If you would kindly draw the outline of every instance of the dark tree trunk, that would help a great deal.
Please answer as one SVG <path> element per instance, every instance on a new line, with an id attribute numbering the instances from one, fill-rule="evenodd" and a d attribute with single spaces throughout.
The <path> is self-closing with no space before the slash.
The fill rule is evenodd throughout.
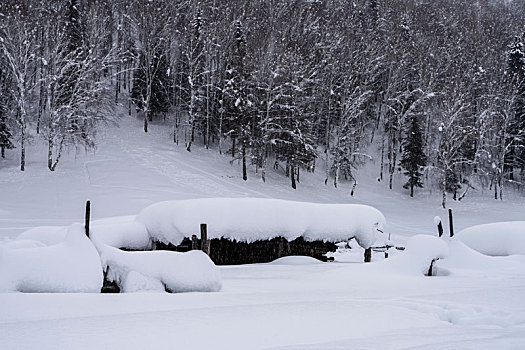
<path id="1" fill-rule="evenodd" d="M 243 140 L 242 151 L 242 170 L 243 180 L 246 181 L 247 181 L 247 177 L 246 160 L 246 147 Z"/>
<path id="2" fill-rule="evenodd" d="M 296 184 L 294 170 L 294 166 L 290 166 L 290 173 L 292 188 L 295 189 L 296 189 Z"/>

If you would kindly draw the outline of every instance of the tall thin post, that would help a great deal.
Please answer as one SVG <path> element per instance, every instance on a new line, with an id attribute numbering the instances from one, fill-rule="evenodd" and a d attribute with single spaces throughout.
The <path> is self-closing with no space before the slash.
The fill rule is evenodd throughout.
<path id="1" fill-rule="evenodd" d="M 364 257 L 364 262 L 367 263 L 371 262 L 372 252 L 372 248 L 370 247 L 366 249 L 365 248 Z"/>
<path id="2" fill-rule="evenodd" d="M 207 237 L 207 225 L 205 224 L 200 224 L 201 240 L 201 250 L 205 252 L 208 256 L 210 252 L 210 242 Z"/>
<path id="3" fill-rule="evenodd" d="M 88 238 L 89 238 L 90 222 L 90 200 L 86 201 L 85 218 L 85 233 Z"/>
<path id="4" fill-rule="evenodd" d="M 198 248 L 197 240 L 197 236 L 196 235 L 192 235 L 191 240 L 191 250 L 197 250 Z"/>
<path id="5" fill-rule="evenodd" d="M 450 237 L 453 237 L 454 235 L 453 222 L 453 218 L 452 209 L 450 209 L 448 210 L 449 216 L 449 225 L 450 233 Z"/>

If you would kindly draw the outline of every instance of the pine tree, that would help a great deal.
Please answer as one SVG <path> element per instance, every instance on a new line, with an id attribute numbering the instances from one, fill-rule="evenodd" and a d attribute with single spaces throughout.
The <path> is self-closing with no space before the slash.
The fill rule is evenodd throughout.
<path id="1" fill-rule="evenodd" d="M 248 75 L 246 71 L 245 62 L 247 54 L 247 45 L 243 25 L 238 19 L 234 24 L 234 36 L 230 61 L 227 66 L 226 73 L 226 85 L 224 91 L 227 100 L 226 105 L 227 118 L 229 122 L 229 134 L 232 139 L 232 155 L 235 156 L 237 149 L 239 149 L 242 162 L 242 174 L 243 180 L 247 181 L 247 169 L 246 158 L 249 151 L 252 135 L 252 123 L 250 107 L 251 103 L 248 98 Z"/>
<path id="2" fill-rule="evenodd" d="M 423 188 L 421 167 L 426 166 L 426 156 L 424 152 L 424 147 L 422 133 L 420 126 L 419 117 L 413 114 L 409 120 L 409 123 L 403 143 L 403 151 L 401 165 L 405 170 L 404 174 L 408 177 L 408 181 L 402 186 L 406 189 L 410 188 L 410 196 L 413 197 L 415 187 Z"/>

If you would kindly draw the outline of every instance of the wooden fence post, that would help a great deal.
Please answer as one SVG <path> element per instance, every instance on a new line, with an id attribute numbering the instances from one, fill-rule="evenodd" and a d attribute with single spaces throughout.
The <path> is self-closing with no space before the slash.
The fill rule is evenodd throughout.
<path id="1" fill-rule="evenodd" d="M 208 256 L 210 253 L 210 241 L 208 240 L 207 233 L 207 225 L 205 224 L 200 224 L 201 240 L 201 250 L 205 252 Z"/>
<path id="2" fill-rule="evenodd" d="M 86 203 L 85 212 L 85 233 L 88 238 L 89 238 L 90 224 L 90 203 L 89 199 Z"/>
<path id="3" fill-rule="evenodd" d="M 444 231 L 443 232 L 443 227 L 441 218 L 439 216 L 435 216 L 434 219 L 434 224 L 437 226 L 438 230 L 438 236 L 440 237 L 442 236 Z"/>
<path id="4" fill-rule="evenodd" d="M 196 235 L 192 235 L 191 240 L 191 250 L 197 250 L 198 248 L 197 236 Z"/>
<path id="5" fill-rule="evenodd" d="M 371 262 L 372 250 L 372 248 L 370 247 L 366 249 L 365 248 L 364 257 L 364 262 L 366 263 Z"/>
<path id="6" fill-rule="evenodd" d="M 449 225 L 450 233 L 450 237 L 453 237 L 454 235 L 453 222 L 453 218 L 452 209 L 450 209 L 448 210 L 449 216 Z"/>
<path id="7" fill-rule="evenodd" d="M 437 259 L 432 259 L 431 263 L 430 264 L 429 269 L 427 273 L 427 276 L 431 276 L 429 277 L 433 276 L 433 265 L 436 260 Z"/>

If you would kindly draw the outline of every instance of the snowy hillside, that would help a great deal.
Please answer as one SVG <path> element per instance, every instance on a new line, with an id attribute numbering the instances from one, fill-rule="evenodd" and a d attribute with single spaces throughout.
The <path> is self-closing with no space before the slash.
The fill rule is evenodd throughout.
<path id="1" fill-rule="evenodd" d="M 240 163 L 230 164 L 228 155 L 219 155 L 216 149 L 207 150 L 196 145 L 189 154 L 184 147 L 173 144 L 168 128 L 153 126 L 148 134 L 141 131 L 141 121 L 126 116 L 119 128 L 109 128 L 100 138 L 100 145 L 95 153 L 69 152 L 55 172 L 50 172 L 45 165 L 45 149 L 35 140 L 25 172 L 19 172 L 16 151 L 8 151 L 6 160 L 1 160 L 0 187 L 0 238 L 9 239 L 32 227 L 46 225 L 66 225 L 83 220 L 84 202 L 89 198 L 92 202 L 92 215 L 94 219 L 124 215 L 134 215 L 150 204 L 166 200 L 214 197 L 250 197 L 273 198 L 324 203 L 353 203 L 370 205 L 377 208 L 385 215 L 388 225 L 387 230 L 394 235 L 409 236 L 419 233 L 436 233 L 433 221 L 435 214 L 447 218 L 446 211 L 440 208 L 440 193 L 437 189 L 433 194 L 427 189 L 412 199 L 400 185 L 404 182 L 404 175 L 399 175 L 395 180 L 394 190 L 388 190 L 386 183 L 377 183 L 378 164 L 371 163 L 357 173 L 358 182 L 354 197 L 349 196 L 352 183 L 342 183 L 337 190 L 330 184 L 324 186 L 324 174 L 322 170 L 312 174 L 303 172 L 297 190 L 292 189 L 282 170 L 268 172 L 266 183 L 262 182 L 252 167 L 247 182 L 242 180 Z M 462 202 L 448 201 L 455 214 L 455 225 L 458 230 L 477 224 L 524 219 L 525 198 L 509 193 L 505 201 L 494 201 L 490 194 L 471 191 Z"/>
<path id="2" fill-rule="evenodd" d="M 377 349 L 440 349 L 445 348 L 476 349 L 518 349 L 525 347 L 525 288 L 524 255 L 488 257 L 470 249 L 459 242 L 425 236 L 406 241 L 416 234 L 435 234 L 433 216 L 440 215 L 446 224 L 446 212 L 440 208 L 439 194 L 426 190 L 414 199 L 401 189 L 392 191 L 376 180 L 377 165 L 372 163 L 360 171 L 355 196 L 348 195 L 352 184 L 343 184 L 338 189 L 324 185 L 322 174 L 302 174 L 297 191 L 291 188 L 284 174 L 269 171 L 266 183 L 251 169 L 247 183 L 241 179 L 239 163 L 228 164 L 228 156 L 194 145 L 191 157 L 183 147 L 171 144 L 167 129 L 152 125 L 149 134 L 142 133 L 138 119 L 126 118 L 120 128 L 107 129 L 95 154 L 68 154 L 54 174 L 45 167 L 45 156 L 35 142 L 25 173 L 19 173 L 13 152 L 1 163 L 0 188 L 0 240 L 11 241 L 22 231 L 41 225 L 66 225 L 83 220 L 84 201 L 91 198 L 93 219 L 136 214 L 148 205 L 165 200 L 216 197 L 253 197 L 286 199 L 324 203 L 354 203 L 372 205 L 386 216 L 386 229 L 397 243 L 407 244 L 407 251 L 371 264 L 351 263 L 321 263 L 299 258 L 286 258 L 275 263 L 220 267 L 223 290 L 215 293 L 132 293 L 115 295 L 93 294 L 40 294 L 0 293 L 0 349 L 141 349 L 146 348 L 223 349 Z M 473 192 L 460 203 L 453 202 L 456 232 L 471 225 L 502 221 L 524 220 L 525 199 L 508 194 L 506 201 L 496 201 L 481 193 Z M 434 265 L 437 277 L 423 276 L 431 259 L 441 257 Z"/>

